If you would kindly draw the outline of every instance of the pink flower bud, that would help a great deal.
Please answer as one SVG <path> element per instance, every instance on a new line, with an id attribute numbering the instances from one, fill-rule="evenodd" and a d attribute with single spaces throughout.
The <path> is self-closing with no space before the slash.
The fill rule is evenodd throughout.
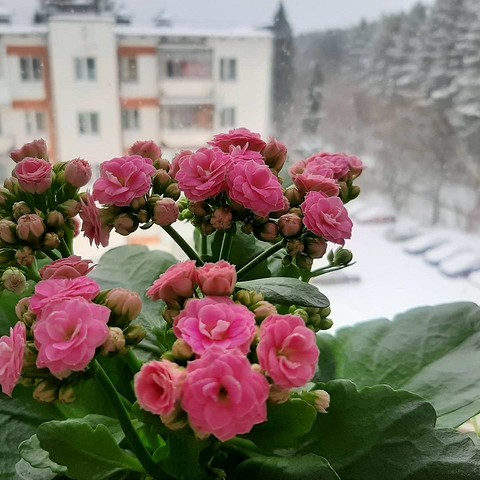
<path id="1" fill-rule="evenodd" d="M 11 152 L 10 156 L 13 161 L 17 163 L 28 157 L 38 158 L 48 160 L 47 151 L 47 146 L 45 140 L 39 139 L 32 142 L 25 144 L 20 148 Z"/>
<path id="2" fill-rule="evenodd" d="M 179 209 L 175 201 L 171 198 L 163 198 L 155 203 L 153 210 L 153 220 L 155 224 L 162 226 L 168 226 L 176 222 L 178 218 L 179 214 Z"/>
<path id="3" fill-rule="evenodd" d="M 254 313 L 257 323 L 261 323 L 264 320 L 271 315 L 278 314 L 277 310 L 275 306 L 269 302 L 265 300 L 261 300 L 261 301 L 256 303 L 253 307 L 249 307 Z"/>
<path id="4" fill-rule="evenodd" d="M 295 186 L 290 186 L 292 187 L 288 187 L 285 191 L 285 195 L 291 207 L 295 207 L 299 206 L 302 202 L 304 198 L 304 197 L 300 192 Z"/>
<path id="5" fill-rule="evenodd" d="M 46 192 L 51 187 L 53 178 L 52 165 L 47 160 L 30 157 L 26 157 L 17 164 L 15 168 L 15 174 L 18 180 L 20 187 L 26 192 L 40 194 Z"/>
<path id="6" fill-rule="evenodd" d="M 175 358 L 179 360 L 188 360 L 193 356 L 193 352 L 190 346 L 182 339 L 177 339 L 174 343 L 172 347 L 172 353 Z"/>
<path id="7" fill-rule="evenodd" d="M 190 202 L 189 207 L 188 205 L 189 210 L 193 213 L 193 215 L 200 218 L 204 218 L 206 216 L 210 213 L 210 209 L 208 205 L 204 202 Z"/>
<path id="8" fill-rule="evenodd" d="M 197 280 L 201 290 L 205 295 L 216 296 L 228 296 L 233 293 L 237 279 L 237 273 L 234 265 L 233 265 L 223 260 L 215 263 L 207 263 L 197 269 Z"/>
<path id="9" fill-rule="evenodd" d="M 277 239 L 279 235 L 279 231 L 278 227 L 276 223 L 272 221 L 268 221 L 261 226 L 259 235 L 260 239 L 266 242 L 273 242 Z"/>
<path id="10" fill-rule="evenodd" d="M 117 288 L 109 291 L 107 295 L 105 305 L 112 311 L 109 324 L 113 326 L 118 326 L 124 328 L 129 325 L 132 321 L 138 317 L 142 309 L 142 301 L 140 296 L 138 293 L 122 288 Z"/>
<path id="11" fill-rule="evenodd" d="M 48 378 L 45 380 L 43 380 L 38 384 L 33 393 L 33 398 L 37 401 L 41 403 L 51 403 L 55 402 L 58 398 L 60 383 L 57 379 L 52 378 Z"/>
<path id="12" fill-rule="evenodd" d="M 296 236 L 300 234 L 303 228 L 303 224 L 302 219 L 297 215 L 288 213 L 281 216 L 278 221 L 278 225 L 282 236 L 287 237 L 287 238 Z"/>
<path id="13" fill-rule="evenodd" d="M 26 314 L 29 310 L 29 305 L 30 301 L 29 297 L 25 297 L 27 298 L 23 298 L 18 301 L 15 307 L 15 312 L 19 320 L 22 320 L 25 313 Z"/>
<path id="14" fill-rule="evenodd" d="M 296 262 L 298 267 L 306 270 L 310 270 L 312 268 L 313 264 L 313 258 L 303 253 L 296 257 Z"/>
<path id="15" fill-rule="evenodd" d="M 59 211 L 67 217 L 72 218 L 79 214 L 81 207 L 80 202 L 79 202 L 75 200 L 71 199 L 64 202 L 57 207 L 58 212 Z"/>
<path id="16" fill-rule="evenodd" d="M 43 248 L 50 250 L 57 249 L 60 245 L 61 241 L 59 237 L 56 233 L 51 232 L 47 232 L 44 237 L 42 244 Z"/>
<path id="17" fill-rule="evenodd" d="M 65 220 L 62 214 L 58 211 L 54 210 L 54 211 L 49 212 L 46 218 L 46 223 L 49 227 L 57 229 L 63 227 Z"/>
<path id="18" fill-rule="evenodd" d="M 181 192 L 179 187 L 177 183 L 172 183 L 170 184 L 169 184 L 164 193 L 164 197 L 169 197 L 177 201 L 180 196 Z"/>
<path id="19" fill-rule="evenodd" d="M 270 141 L 266 145 L 263 151 L 263 156 L 264 154 L 266 164 L 271 168 L 277 172 L 280 172 L 286 160 L 287 156 L 287 150 L 286 146 L 275 138 L 271 137 Z"/>
<path id="20" fill-rule="evenodd" d="M 217 230 L 221 231 L 225 231 L 229 229 L 232 225 L 233 221 L 233 216 L 232 212 L 229 208 L 219 207 L 213 213 L 210 220 L 210 224 Z"/>
<path id="21" fill-rule="evenodd" d="M 167 187 L 172 183 L 172 179 L 168 172 L 164 170 L 158 170 L 152 179 L 153 192 L 160 195 L 164 193 Z"/>
<path id="22" fill-rule="evenodd" d="M 8 244 L 14 244 L 18 241 L 15 234 L 16 224 L 10 220 L 4 219 L 0 219 L 0 239 L 4 242 Z"/>
<path id="23" fill-rule="evenodd" d="M 19 217 L 23 215 L 28 214 L 32 212 L 30 208 L 25 202 L 21 201 L 19 202 L 15 202 L 12 207 L 12 213 L 15 220 L 18 220 Z"/>
<path id="24" fill-rule="evenodd" d="M 29 243 L 36 244 L 40 243 L 40 240 L 44 234 L 46 230 L 45 226 L 42 219 L 38 215 L 34 214 L 28 214 L 24 215 L 18 219 L 16 230 L 17 236 L 22 240 Z"/>
<path id="25" fill-rule="evenodd" d="M 330 404 L 330 396 L 327 391 L 321 390 L 315 390 L 313 393 L 315 394 L 317 398 L 315 402 L 315 406 L 318 412 L 326 414 Z"/>
<path id="26" fill-rule="evenodd" d="M 102 346 L 101 354 L 106 356 L 115 354 L 121 352 L 125 348 L 126 342 L 122 329 L 117 327 L 109 327 L 109 333 L 107 338 Z"/>
<path id="27" fill-rule="evenodd" d="M 123 236 L 127 236 L 137 230 L 138 226 L 138 220 L 132 215 L 128 213 L 122 213 L 116 217 L 114 223 L 114 227 L 116 232 Z"/>
<path id="28" fill-rule="evenodd" d="M 288 255 L 294 257 L 298 255 L 304 251 L 304 245 L 302 241 L 298 239 L 291 239 L 286 243 L 286 248 Z"/>
<path id="29" fill-rule="evenodd" d="M 25 275 L 18 268 L 12 267 L 8 267 L 3 273 L 1 277 L 1 282 L 3 283 L 3 287 L 7 290 L 18 295 L 22 294 L 26 290 L 27 284 Z"/>
<path id="30" fill-rule="evenodd" d="M 91 178 L 92 174 L 92 170 L 90 165 L 87 161 L 83 159 L 78 158 L 67 162 L 64 170 L 65 176 L 65 180 L 76 188 L 79 188 L 87 185 Z"/>
<path id="31" fill-rule="evenodd" d="M 16 251 L 15 256 L 17 263 L 21 266 L 30 267 L 28 266 L 34 265 L 33 264 L 35 260 L 35 256 L 34 252 L 32 248 L 28 246 L 24 246 Z"/>
<path id="32" fill-rule="evenodd" d="M 162 153 L 161 149 L 154 141 L 150 140 L 151 141 L 138 141 L 133 144 L 128 151 L 129 155 L 138 155 L 145 158 L 150 158 L 154 162 L 161 159 Z"/>
<path id="33" fill-rule="evenodd" d="M 279 404 L 287 402 L 290 398 L 290 389 L 282 387 L 276 384 L 272 384 L 274 385 L 270 385 L 269 400 L 270 401 L 275 404 Z"/>
<path id="34" fill-rule="evenodd" d="M 315 259 L 321 258 L 325 255 L 327 248 L 327 243 L 323 239 L 319 238 L 306 237 L 303 241 L 305 247 L 304 252 L 312 258 Z"/>

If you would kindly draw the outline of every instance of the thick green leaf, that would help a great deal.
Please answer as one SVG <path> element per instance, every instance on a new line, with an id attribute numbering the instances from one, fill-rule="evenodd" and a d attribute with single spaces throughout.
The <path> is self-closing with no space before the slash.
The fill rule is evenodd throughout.
<path id="1" fill-rule="evenodd" d="M 17 462 L 16 467 L 16 476 L 11 478 L 22 480 L 50 480 L 62 478 L 66 478 L 67 477 L 57 475 L 47 468 L 38 469 L 33 467 L 27 462 L 22 458 Z"/>
<path id="2" fill-rule="evenodd" d="M 237 288 L 260 292 L 264 295 L 266 300 L 275 303 L 286 305 L 295 305 L 299 306 L 323 308 L 329 306 L 329 302 L 326 296 L 321 293 L 315 286 L 290 277 L 274 277 L 255 280 L 238 282 L 236 285 Z"/>
<path id="3" fill-rule="evenodd" d="M 80 419 L 70 419 L 62 421 L 53 421 L 42 424 L 38 429 L 37 434 L 41 447 L 48 452 L 51 460 L 67 467 L 67 476 L 75 480 L 103 480 L 110 475 L 125 471 L 141 472 L 142 468 L 137 459 L 120 448 L 107 427 L 101 424 L 94 428 Z"/>
<path id="4" fill-rule="evenodd" d="M 37 435 L 33 435 L 28 439 L 21 443 L 19 447 L 19 451 L 23 459 L 31 465 L 29 466 L 39 469 L 47 469 L 53 473 L 65 473 L 67 469 L 65 466 L 57 464 L 50 459 L 48 452 L 41 447 Z"/>
<path id="5" fill-rule="evenodd" d="M 20 459 L 20 455 L 18 451 L 18 447 L 21 442 L 31 437 L 36 432 L 36 427 L 44 422 L 49 420 L 63 418 L 58 410 L 54 405 L 46 404 L 40 404 L 33 399 L 31 390 L 20 386 L 17 386 L 14 392 L 14 398 L 10 398 L 4 395 L 0 394 L 0 437 L 2 441 L 0 443 L 0 479 L 10 480 L 15 478 L 15 465 Z"/>
<path id="6" fill-rule="evenodd" d="M 279 448 L 290 448 L 294 447 L 297 439 L 309 432 L 317 416 L 317 411 L 313 406 L 300 399 L 294 399 L 282 404 L 268 404 L 268 422 L 260 424 L 254 427 L 251 432 L 243 437 L 255 443 L 257 447 L 263 451 L 270 452 Z"/>
<path id="7" fill-rule="evenodd" d="M 436 417 L 434 408 L 421 397 L 406 391 L 396 391 L 385 385 L 364 388 L 357 392 L 355 385 L 345 379 L 318 385 L 330 393 L 331 402 L 328 414 L 318 415 L 316 422 L 306 440 L 302 453 L 313 453 L 327 459 L 342 480 L 371 480 L 375 479 L 402 480 L 475 480 L 480 478 L 480 450 L 469 437 L 454 430 L 434 428 Z"/>
<path id="8" fill-rule="evenodd" d="M 147 290 L 159 276 L 178 261 L 172 255 L 161 251 L 150 251 L 147 247 L 138 245 L 129 245 L 112 249 L 105 253 L 101 258 L 98 265 L 90 276 L 100 284 L 103 289 L 108 289 L 118 287 L 126 288 L 137 292 L 142 296 L 143 308 L 139 317 L 136 321 L 147 328 L 147 338 L 136 348 L 140 350 L 152 351 L 158 354 L 164 353 L 159 346 L 157 335 L 162 335 L 165 324 L 161 314 L 165 303 L 151 301 L 145 294 Z M 145 354 L 144 359 L 149 358 Z"/>
<path id="9" fill-rule="evenodd" d="M 167 438 L 167 443 L 159 448 L 154 455 L 154 460 L 159 462 L 163 470 L 175 478 L 179 478 L 187 480 L 201 480 L 206 478 L 200 463 L 200 452 L 208 445 L 207 441 L 202 442 L 198 440 L 190 429 L 185 428 L 177 431 L 170 431 Z"/>
<path id="10" fill-rule="evenodd" d="M 340 480 L 340 478 L 332 468 L 327 460 L 314 454 L 308 454 L 306 455 L 291 457 L 273 457 L 257 456 L 241 463 L 233 472 L 233 480 L 242 480 L 244 479 L 253 480 Z"/>
<path id="11" fill-rule="evenodd" d="M 404 389 L 417 393 L 432 403 L 437 411 L 439 426 L 454 427 L 460 425 L 480 411 L 480 352 L 480 308 L 474 303 L 461 302 L 438 306 L 417 308 L 395 317 L 393 321 L 375 320 L 339 330 L 334 340 L 329 336 L 319 335 L 320 350 L 326 349 L 327 355 L 320 355 L 320 370 L 318 378 L 324 381 L 335 377 L 350 379 L 360 387 L 384 383 L 398 389 Z M 332 367 L 332 353 L 335 358 L 336 373 Z"/>

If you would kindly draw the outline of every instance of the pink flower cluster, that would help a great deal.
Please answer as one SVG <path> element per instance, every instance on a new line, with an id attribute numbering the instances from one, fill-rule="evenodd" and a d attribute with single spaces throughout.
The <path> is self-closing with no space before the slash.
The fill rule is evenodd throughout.
<path id="1" fill-rule="evenodd" d="M 100 178 L 95 181 L 93 188 L 93 195 L 96 200 L 103 204 L 111 204 L 120 207 L 128 206 L 134 199 L 142 197 L 148 192 L 151 186 L 151 180 L 156 171 L 150 158 L 146 158 L 139 155 L 132 155 L 127 157 L 115 158 L 103 163 L 101 166 Z"/>
<path id="2" fill-rule="evenodd" d="M 159 277 L 147 291 L 147 296 L 155 301 L 162 300 L 166 302 L 169 307 L 178 308 L 183 304 L 186 299 L 192 297 L 197 285 L 205 295 L 218 296 L 227 296 L 232 294 L 235 286 L 237 277 L 235 267 L 227 262 L 223 261 L 212 263 L 207 263 L 203 266 L 198 268 L 195 265 L 195 261 L 186 261 L 174 265 Z"/>
<path id="3" fill-rule="evenodd" d="M 36 314 L 36 320 L 32 327 L 35 346 L 38 351 L 36 363 L 38 368 L 48 368 L 53 375 L 59 378 L 65 378 L 73 372 L 84 370 L 95 356 L 95 351 L 107 340 L 109 333 L 107 325 L 110 315 L 110 309 L 92 302 L 101 289 L 96 282 L 82 275 L 76 276 L 75 272 L 84 271 L 90 268 L 87 262 L 83 263 L 77 257 L 71 258 L 54 263 L 41 273 L 52 274 L 48 279 L 40 281 L 36 286 L 34 295 L 30 299 L 29 309 Z"/>
<path id="4" fill-rule="evenodd" d="M 173 163 L 171 173 L 178 182 L 180 188 L 188 199 L 192 201 L 200 201 L 215 197 L 224 192 L 234 201 L 258 215 L 263 216 L 285 209 L 285 202 L 282 186 L 275 175 L 270 169 L 266 158 L 262 154 L 268 144 L 261 139 L 259 134 L 251 132 L 245 128 L 233 129 L 227 134 L 216 135 L 210 144 L 213 148 L 202 148 L 194 152 L 184 152 L 175 158 Z M 279 148 L 277 144 L 275 151 L 270 148 L 268 158 L 275 162 L 277 168 L 283 162 L 279 158 Z"/>
<path id="5" fill-rule="evenodd" d="M 166 425 L 172 428 L 179 428 L 182 410 L 187 413 L 190 426 L 201 436 L 212 434 L 223 441 L 248 432 L 256 425 L 267 420 L 266 402 L 273 387 L 284 391 L 304 385 L 314 377 L 319 355 L 315 335 L 299 316 L 274 314 L 266 317 L 258 330 L 254 313 L 245 305 L 233 301 L 231 297 L 235 286 L 236 278 L 235 267 L 223 261 L 196 268 L 193 260 L 171 266 L 154 284 L 147 293 L 150 298 L 165 301 L 170 308 L 181 309 L 173 321 L 173 331 L 178 339 L 195 358 L 189 361 L 185 369 L 172 362 L 164 360 L 147 363 L 135 377 L 135 391 L 141 407 L 160 416 Z M 260 366 L 251 365 L 248 357 L 257 342 L 256 351 Z M 198 286 L 204 297 L 193 298 L 198 291 Z"/>
<path id="6" fill-rule="evenodd" d="M 4 394 L 11 396 L 14 388 L 20 379 L 23 365 L 26 342 L 26 328 L 24 324 L 19 322 L 12 328 L 10 328 L 10 336 L 4 336 L 0 337 L 0 385 Z"/>

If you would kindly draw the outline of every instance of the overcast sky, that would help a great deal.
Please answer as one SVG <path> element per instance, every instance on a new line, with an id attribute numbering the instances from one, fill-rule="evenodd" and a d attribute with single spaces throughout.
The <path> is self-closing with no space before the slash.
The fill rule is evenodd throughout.
<path id="1" fill-rule="evenodd" d="M 245 26 L 259 27 L 270 23 L 279 4 L 279 0 L 118 0 L 117 4 L 124 4 L 134 15 L 134 22 L 150 25 L 151 19 L 164 9 L 175 25 L 182 26 L 190 25 L 196 27 L 225 28 Z M 375 19 L 386 13 L 396 12 L 409 9 L 419 0 L 283 0 L 291 24 L 295 33 L 347 26 L 358 23 L 362 18 Z M 39 0 L 0 0 L 1 4 L 13 11 L 18 22 L 26 23 Z M 430 4 L 435 0 L 424 0 L 423 3 Z"/>

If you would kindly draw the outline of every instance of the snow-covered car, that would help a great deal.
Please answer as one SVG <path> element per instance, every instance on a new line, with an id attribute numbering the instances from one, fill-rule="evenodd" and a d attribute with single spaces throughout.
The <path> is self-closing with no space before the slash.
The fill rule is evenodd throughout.
<path id="1" fill-rule="evenodd" d="M 469 275 L 473 272 L 480 271 L 480 251 L 465 251 L 452 256 L 441 262 L 438 266 L 438 270 L 445 275 L 452 277 L 463 277 Z"/>
<path id="2" fill-rule="evenodd" d="M 406 242 L 403 247 L 404 251 L 411 254 L 421 254 L 429 250 L 439 246 L 448 242 L 452 239 L 452 234 L 441 232 L 434 231 L 425 233 Z"/>
<path id="3" fill-rule="evenodd" d="M 394 224 L 385 231 L 385 238 L 390 241 L 397 242 L 402 242 L 413 238 L 418 236 L 423 233 L 422 228 L 413 220 L 405 218 L 397 219 Z"/>

